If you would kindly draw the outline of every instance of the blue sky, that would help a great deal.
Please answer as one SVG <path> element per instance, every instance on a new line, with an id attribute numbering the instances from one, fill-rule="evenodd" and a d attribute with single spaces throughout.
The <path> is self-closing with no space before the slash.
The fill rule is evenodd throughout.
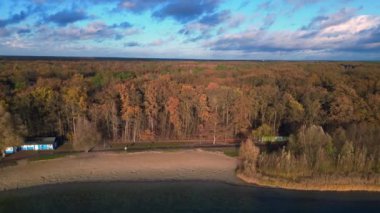
<path id="1" fill-rule="evenodd" d="M 380 1 L 369 0 L 240 0 L 83 0 L 0 0 L 0 55 L 68 56 L 129 57 L 215 59 L 268 59 L 291 60 L 380 60 Z"/>

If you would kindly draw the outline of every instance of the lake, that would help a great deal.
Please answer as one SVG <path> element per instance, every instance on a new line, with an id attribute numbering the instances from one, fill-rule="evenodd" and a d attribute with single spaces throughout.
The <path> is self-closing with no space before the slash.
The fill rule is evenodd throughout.
<path id="1" fill-rule="evenodd" d="M 168 181 L 164 182 L 121 182 L 99 183 L 75 183 L 41 186 L 9 191 L 0 192 L 0 213 L 15 212 L 26 212 L 30 213 L 39 212 L 105 212 L 109 213 L 114 212 L 216 212 L 324 212 L 379 212 L 380 206 L 380 193 L 354 192 L 305 192 L 257 187 L 256 186 L 234 185 L 220 182 L 194 181 Z"/>

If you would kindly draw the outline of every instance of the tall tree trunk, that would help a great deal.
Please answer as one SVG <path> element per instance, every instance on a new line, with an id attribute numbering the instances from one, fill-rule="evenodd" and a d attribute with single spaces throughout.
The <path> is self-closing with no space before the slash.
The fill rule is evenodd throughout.
<path id="1" fill-rule="evenodd" d="M 111 132 L 110 123 L 110 118 L 108 117 L 110 117 L 109 113 L 106 113 L 106 117 L 105 115 L 106 119 L 106 122 L 105 120 L 107 132 L 107 136 L 110 138 L 112 134 Z"/>
<path id="2" fill-rule="evenodd" d="M 213 143 L 215 146 L 216 140 L 216 129 L 217 125 L 218 113 L 218 106 L 215 106 L 215 114 L 214 123 L 213 138 Z"/>
<path id="3" fill-rule="evenodd" d="M 119 121 L 117 115 L 117 110 L 116 105 L 113 101 L 112 103 L 111 117 L 112 129 L 112 136 L 113 140 L 115 140 L 119 138 L 118 136 L 119 134 Z"/>
<path id="4" fill-rule="evenodd" d="M 128 122 L 126 119 L 124 129 L 124 134 L 123 141 L 124 143 L 127 142 L 128 132 Z"/>
<path id="5" fill-rule="evenodd" d="M 225 121 L 226 113 L 224 112 L 226 112 L 225 108 L 226 110 L 225 103 L 223 103 L 222 111 L 223 109 L 222 116 L 223 116 L 222 119 L 223 125 L 225 125 Z M 216 113 L 218 113 L 217 110 Z"/>
<path id="6" fill-rule="evenodd" d="M 76 133 L 76 128 L 74 115 L 72 119 L 73 131 L 74 136 Z"/>
<path id="7" fill-rule="evenodd" d="M 137 127 L 136 121 L 134 121 L 133 125 L 134 123 L 133 128 L 133 143 L 137 142 L 136 141 Z"/>
<path id="8" fill-rule="evenodd" d="M 61 116 L 59 113 L 58 118 L 59 132 L 60 136 L 64 135 L 63 134 L 63 128 L 62 123 Z"/>
<path id="9" fill-rule="evenodd" d="M 275 111 L 274 117 L 273 130 L 274 131 L 273 134 L 276 134 L 276 124 L 277 120 L 276 122 L 277 116 L 277 112 Z"/>
<path id="10" fill-rule="evenodd" d="M 76 130 L 75 119 L 73 107 L 71 107 L 72 122 L 73 132 L 74 136 L 76 134 Z"/>
<path id="11" fill-rule="evenodd" d="M 226 126 L 230 125 L 229 124 L 229 108 L 227 105 L 226 116 Z"/>
<path id="12" fill-rule="evenodd" d="M 213 137 L 213 145 L 215 145 L 216 141 L 216 122 L 214 122 L 214 126 Z"/>
<path id="13" fill-rule="evenodd" d="M 154 121 L 153 117 L 150 117 L 150 123 L 151 131 L 153 134 L 154 130 Z"/>

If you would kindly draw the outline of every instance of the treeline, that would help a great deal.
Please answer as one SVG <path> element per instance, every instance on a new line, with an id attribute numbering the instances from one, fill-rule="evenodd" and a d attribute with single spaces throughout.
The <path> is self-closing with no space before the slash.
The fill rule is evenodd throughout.
<path id="1" fill-rule="evenodd" d="M 217 141 L 249 137 L 252 131 L 265 124 L 270 127 L 272 135 L 285 135 L 296 134 L 301 127 L 316 125 L 323 127 L 324 131 L 332 135 L 339 130 L 350 133 L 352 125 L 372 127 L 377 132 L 380 121 L 380 63 L 354 63 L 354 67 L 349 67 L 333 62 L 234 62 L 160 61 L 107 61 L 85 60 L 56 61 L 42 60 L 24 61 L 4 59 L 0 61 L 0 98 L 11 114 L 20 118 L 27 131 L 27 136 L 63 135 L 72 140 L 79 118 L 85 118 L 93 124 L 101 135 L 102 140 L 132 142 L 162 139 L 207 139 Z M 367 133 L 366 128 L 357 128 L 357 134 L 364 138 Z M 377 150 L 379 145 L 375 142 L 368 150 Z"/>

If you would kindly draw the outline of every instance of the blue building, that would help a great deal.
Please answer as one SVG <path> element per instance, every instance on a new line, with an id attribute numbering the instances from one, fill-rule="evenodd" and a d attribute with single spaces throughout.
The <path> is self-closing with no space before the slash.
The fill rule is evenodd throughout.
<path id="1" fill-rule="evenodd" d="M 6 147 L 2 154 L 3 156 L 16 153 L 16 152 L 21 151 L 36 151 L 43 150 L 41 151 L 48 150 L 55 150 L 60 144 L 61 146 L 62 138 L 58 137 L 38 137 L 36 138 L 31 138 L 27 139 L 23 145 L 19 146 L 10 147 Z"/>
<path id="2" fill-rule="evenodd" d="M 44 150 L 53 150 L 57 148 L 59 144 L 59 141 L 57 137 L 40 137 L 36 138 L 28 139 L 24 144 L 20 146 L 20 150 L 25 151 L 29 151 L 29 150 L 33 151 Z"/>
<path id="3" fill-rule="evenodd" d="M 289 139 L 289 137 L 281 136 L 263 136 L 257 140 L 261 143 L 276 143 L 287 142 Z"/>
<path id="4" fill-rule="evenodd" d="M 16 152 L 17 152 L 17 147 L 6 147 L 4 151 L 5 154 L 12 154 Z"/>

